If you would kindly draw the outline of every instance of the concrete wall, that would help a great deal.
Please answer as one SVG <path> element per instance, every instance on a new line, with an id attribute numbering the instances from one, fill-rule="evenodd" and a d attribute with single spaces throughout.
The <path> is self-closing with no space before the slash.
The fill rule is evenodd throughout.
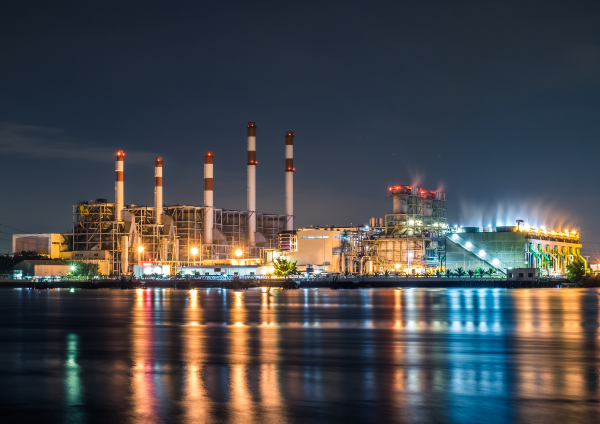
<path id="1" fill-rule="evenodd" d="M 237 276 L 241 277 L 263 275 L 261 271 L 262 267 L 256 266 L 251 266 L 219 265 L 215 265 L 213 266 L 193 266 L 178 268 L 177 273 L 181 273 L 184 275 L 195 275 L 196 271 L 201 276 L 218 276 L 220 275 Z"/>
<path id="2" fill-rule="evenodd" d="M 20 263 L 15 265 L 14 270 L 23 270 L 23 277 L 50 277 L 63 276 L 68 274 L 71 268 L 66 264 L 58 262 L 57 264 L 36 264 L 25 261 Z"/>
<path id="3" fill-rule="evenodd" d="M 286 253 L 291 261 L 297 261 L 297 266 L 302 269 L 309 265 L 328 271 L 340 271 L 340 248 L 342 244 L 342 231 L 337 231 L 337 229 L 297 229 L 297 251 Z"/>
<path id="4" fill-rule="evenodd" d="M 47 233 L 43 234 L 13 234 L 13 245 L 12 247 L 13 253 L 19 253 L 23 251 L 35 251 L 42 255 L 46 255 L 53 259 L 59 258 L 61 250 L 66 250 L 69 246 L 64 245 L 62 235 L 57 233 Z"/>

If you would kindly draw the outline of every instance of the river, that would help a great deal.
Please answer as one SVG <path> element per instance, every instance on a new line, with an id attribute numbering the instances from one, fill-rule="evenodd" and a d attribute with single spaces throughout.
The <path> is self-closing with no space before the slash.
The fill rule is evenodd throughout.
<path id="1" fill-rule="evenodd" d="M 600 423 L 600 298 L 598 289 L 452 289 L 276 290 L 271 294 L 255 289 L 236 292 L 229 290 L 44 290 L 0 289 L 0 422 L 137 423 L 159 422 L 256 423 Z"/>

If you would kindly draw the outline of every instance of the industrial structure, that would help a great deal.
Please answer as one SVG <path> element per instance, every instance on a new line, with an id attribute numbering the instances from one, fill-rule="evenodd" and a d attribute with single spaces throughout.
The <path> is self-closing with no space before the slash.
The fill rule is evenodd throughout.
<path id="1" fill-rule="evenodd" d="M 447 213 L 445 193 L 425 190 L 409 186 L 394 186 L 388 188 L 388 194 L 392 199 L 392 213 L 382 218 L 371 218 L 369 225 L 345 227 L 301 228 L 295 232 L 296 249 L 288 249 L 290 258 L 298 262 L 298 269 L 363 274 L 371 273 L 432 274 L 447 271 L 487 271 L 492 268 L 496 274 L 508 276 L 510 270 L 526 268 L 538 270 L 529 272 L 534 275 L 551 276 L 565 276 L 567 265 L 577 258 L 587 265 L 580 252 L 579 236 L 575 230 L 554 231 L 531 228 L 520 219 L 515 226 L 495 227 L 450 227 L 447 222 Z M 279 237 L 294 240 L 293 236 L 283 234 Z"/>
<path id="2" fill-rule="evenodd" d="M 564 275 L 568 264 L 576 258 L 586 263 L 580 252 L 579 235 L 573 230 L 554 231 L 532 228 L 519 219 L 516 226 L 490 228 L 448 226 L 445 193 L 412 186 L 397 185 L 388 188 L 387 194 L 391 199 L 391 213 L 370 220 L 368 225 L 331 226 L 294 229 L 293 179 L 295 169 L 293 159 L 293 131 L 285 132 L 285 215 L 258 212 L 256 200 L 256 178 L 257 162 L 256 123 L 249 122 L 247 128 L 247 210 L 228 210 L 215 207 L 214 198 L 215 151 L 206 151 L 204 155 L 204 206 L 184 205 L 164 205 L 163 200 L 163 157 L 157 157 L 155 163 L 154 206 L 125 204 L 124 180 L 125 151 L 119 150 L 116 154 L 115 200 L 99 199 L 81 202 L 73 206 L 73 230 L 67 234 L 13 235 L 13 251 L 32 250 L 56 258 L 97 262 L 103 275 L 145 275 L 152 273 L 172 274 L 178 272 L 208 275 L 259 275 L 258 269 L 265 271 L 277 253 L 287 255 L 301 271 L 319 271 L 357 274 L 378 273 L 429 274 L 451 270 L 490 270 L 508 276 L 511 269 L 538 269 L 531 275 Z"/>
<path id="3" fill-rule="evenodd" d="M 246 259 L 260 259 L 266 249 L 278 249 L 280 231 L 293 231 L 293 190 L 291 174 L 293 166 L 285 172 L 286 188 L 285 199 L 286 215 L 263 213 L 257 211 L 256 200 L 256 123 L 250 122 L 247 127 L 247 148 L 248 152 L 247 177 L 247 200 L 248 210 L 228 210 L 214 207 L 213 198 L 213 180 L 214 152 L 210 151 L 205 152 L 204 175 L 204 206 L 163 204 L 163 157 L 156 157 L 154 203 L 153 207 L 125 204 L 125 151 L 119 150 L 116 155 L 115 201 L 110 203 L 107 199 L 83 201 L 73 206 L 73 231 L 67 234 L 53 234 L 48 238 L 29 235 L 16 235 L 13 239 L 13 251 L 32 250 L 28 245 L 23 249 L 25 243 L 43 247 L 50 253 L 53 249 L 58 251 L 51 256 L 77 260 L 92 260 L 100 263 L 101 269 L 112 275 L 132 275 L 134 265 L 152 264 L 155 269 L 169 269 L 171 274 L 183 266 L 204 261 L 232 261 L 236 257 L 234 251 L 241 250 Z M 285 132 L 285 154 L 286 166 L 292 163 L 291 141 L 293 137 L 293 132 Z"/>

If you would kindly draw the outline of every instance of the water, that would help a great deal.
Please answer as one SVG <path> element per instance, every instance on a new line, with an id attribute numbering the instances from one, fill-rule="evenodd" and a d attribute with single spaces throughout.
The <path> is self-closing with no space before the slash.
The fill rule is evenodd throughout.
<path id="1" fill-rule="evenodd" d="M 389 422 L 490 423 L 600 423 L 599 292 L 595 289 L 567 289 L 507 290 L 497 289 L 313 290 L 275 291 L 272 296 L 257 290 L 238 292 L 213 289 L 193 292 L 170 290 L 139 290 L 36 291 L 0 289 L 0 422 L 89 422 L 318 423 Z"/>

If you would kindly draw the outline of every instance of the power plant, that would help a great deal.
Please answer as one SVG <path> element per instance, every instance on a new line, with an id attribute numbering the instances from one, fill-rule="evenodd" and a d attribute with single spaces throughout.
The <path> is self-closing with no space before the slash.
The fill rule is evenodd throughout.
<path id="1" fill-rule="evenodd" d="M 388 187 L 387 194 L 391 199 L 391 211 L 382 218 L 371 217 L 368 225 L 334 226 L 294 228 L 294 188 L 293 131 L 285 132 L 285 200 L 285 215 L 259 213 L 256 200 L 257 124 L 251 121 L 247 126 L 247 210 L 229 210 L 214 207 L 213 167 L 219 163 L 213 150 L 204 153 L 204 191 L 203 206 L 181 205 L 164 205 L 163 200 L 163 157 L 155 159 L 154 207 L 125 204 L 125 151 L 117 150 L 115 165 L 116 177 L 114 203 L 102 198 L 73 205 L 73 229 L 68 234 L 13 234 L 13 251 L 34 250 L 57 259 L 98 262 L 102 273 L 108 275 L 198 273 L 202 275 L 232 275 L 223 266 L 250 266 L 254 275 L 261 266 L 265 271 L 276 256 L 283 255 L 296 262 L 299 271 L 353 274 L 393 273 L 430 275 L 448 270 L 493 270 L 499 275 L 511 276 L 512 270 L 534 269 L 541 275 L 564 275 L 568 264 L 576 258 L 586 263 L 580 252 L 579 236 L 576 231 L 567 229 L 556 231 L 533 228 L 520 219 L 513 226 L 490 228 L 448 226 L 446 193 L 413 186 L 399 185 Z"/>

